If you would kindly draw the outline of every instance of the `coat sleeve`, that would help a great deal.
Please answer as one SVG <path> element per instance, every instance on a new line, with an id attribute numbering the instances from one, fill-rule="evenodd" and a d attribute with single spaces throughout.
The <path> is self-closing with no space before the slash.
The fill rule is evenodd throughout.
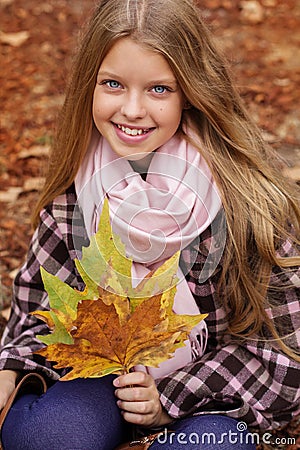
<path id="1" fill-rule="evenodd" d="M 283 353 L 274 342 L 254 337 L 242 343 L 233 341 L 226 333 L 227 323 L 225 311 L 215 297 L 215 289 L 218 276 L 214 275 L 202 285 L 197 284 L 201 264 L 197 260 L 187 279 L 201 311 L 208 314 L 207 322 L 209 333 L 209 343 L 206 352 L 202 358 L 160 380 L 156 380 L 163 406 L 174 419 L 193 414 L 221 413 L 245 422 L 252 427 L 264 429 L 278 428 L 291 420 L 300 410 L 300 385 L 299 380 L 300 364 Z M 300 269 L 285 270 L 275 267 L 271 276 L 269 294 L 275 298 L 276 307 L 268 312 L 275 322 L 283 324 L 288 343 L 299 355 L 300 327 L 299 318 L 300 302 Z M 290 255 L 293 247 L 286 241 L 281 249 L 281 254 Z"/>
<path id="2" fill-rule="evenodd" d="M 49 310 L 49 303 L 47 293 L 45 292 L 40 272 L 41 265 L 50 273 L 57 276 L 63 281 L 76 288 L 81 288 L 82 282 L 77 272 L 73 261 L 76 256 L 73 233 L 79 231 L 78 220 L 74 211 L 75 195 L 72 191 L 58 197 L 49 207 L 41 211 L 41 223 L 33 235 L 26 261 L 16 277 L 14 283 L 10 317 L 2 337 L 0 349 L 0 369 L 9 369 L 23 371 L 40 371 L 49 378 L 56 379 L 60 376 L 45 359 L 32 353 L 41 348 L 42 344 L 35 336 L 49 333 L 47 325 L 35 317 L 29 314 L 36 310 Z M 77 242 L 82 241 L 83 231 L 78 233 Z"/>

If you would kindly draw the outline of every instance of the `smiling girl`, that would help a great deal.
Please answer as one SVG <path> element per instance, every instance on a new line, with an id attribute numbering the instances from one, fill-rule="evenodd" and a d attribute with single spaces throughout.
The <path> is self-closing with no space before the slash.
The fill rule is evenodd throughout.
<path id="1" fill-rule="evenodd" d="M 160 54 L 156 53 L 128 37 L 120 40 L 115 44 L 103 60 L 98 73 L 93 102 L 93 117 L 95 125 L 102 136 L 107 139 L 111 147 L 119 156 L 124 157 L 131 161 L 140 161 L 146 172 L 149 161 L 149 155 L 169 140 L 177 131 L 180 125 L 184 101 L 184 96 L 170 67 L 165 58 Z"/>
<path id="2" fill-rule="evenodd" d="M 259 131 L 245 110 L 228 74 L 226 63 L 215 45 L 192 0 L 101 0 L 95 11 L 74 64 L 52 151 L 47 178 L 34 215 L 35 230 L 26 262 L 16 277 L 11 316 L 3 337 L 0 358 L 0 408 L 4 407 L 16 385 L 29 371 L 41 374 L 48 383 L 47 393 L 22 392 L 5 416 L 1 437 L 4 449 L 54 450 L 58 449 L 109 450 L 130 438 L 129 426 L 135 425 L 142 436 L 166 428 L 172 431 L 172 440 L 154 440 L 150 449 L 191 448 L 216 449 L 255 449 L 244 427 L 267 429 L 283 426 L 299 411 L 299 302 L 300 298 L 299 211 L 298 192 L 282 175 Z M 50 363 L 33 353 L 42 346 L 36 335 L 49 333 L 46 325 L 30 315 L 30 311 L 49 309 L 49 302 L 40 275 L 41 266 L 74 288 L 85 289 L 73 262 L 96 231 L 104 197 L 108 197 L 113 228 L 125 243 L 127 252 L 133 260 L 134 276 L 139 279 L 177 251 L 182 251 L 174 312 L 187 314 L 208 313 L 206 323 L 192 333 L 185 349 L 156 369 L 140 368 L 126 375 L 58 382 L 61 375 Z"/>

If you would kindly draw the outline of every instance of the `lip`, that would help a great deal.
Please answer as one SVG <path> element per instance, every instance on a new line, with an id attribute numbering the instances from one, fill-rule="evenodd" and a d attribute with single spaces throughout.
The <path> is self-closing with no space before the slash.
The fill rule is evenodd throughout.
<path id="1" fill-rule="evenodd" d="M 117 124 L 113 122 L 112 122 L 115 132 L 118 138 L 122 141 L 127 144 L 135 144 L 140 143 L 148 139 L 148 137 L 152 134 L 155 129 L 154 127 L 150 127 L 150 128 L 147 127 L 135 126 L 124 124 Z M 136 135 L 136 136 L 126 134 L 126 133 L 119 128 L 119 126 L 123 126 L 123 127 L 132 129 L 141 130 L 149 130 L 145 133 L 140 135 Z"/>

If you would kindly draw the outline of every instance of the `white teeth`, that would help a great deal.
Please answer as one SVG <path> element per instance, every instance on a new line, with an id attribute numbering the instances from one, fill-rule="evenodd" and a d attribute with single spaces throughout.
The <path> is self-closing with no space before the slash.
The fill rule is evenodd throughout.
<path id="1" fill-rule="evenodd" d="M 127 127 L 122 126 L 117 124 L 117 127 L 122 130 L 125 134 L 133 136 L 141 135 L 146 133 L 150 130 L 148 129 L 131 129 Z"/>

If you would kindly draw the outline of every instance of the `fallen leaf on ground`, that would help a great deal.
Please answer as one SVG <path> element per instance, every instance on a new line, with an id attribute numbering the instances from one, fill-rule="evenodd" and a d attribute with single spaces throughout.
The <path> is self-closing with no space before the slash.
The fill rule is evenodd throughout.
<path id="1" fill-rule="evenodd" d="M 23 186 L 23 192 L 34 191 L 39 191 L 42 187 L 44 183 L 45 179 L 42 177 L 33 177 L 26 179 Z"/>
<path id="2" fill-rule="evenodd" d="M 35 145 L 37 146 L 33 146 L 18 153 L 18 159 L 24 159 L 32 157 L 48 157 L 50 149 L 50 146 L 49 146 Z"/>
<path id="3" fill-rule="evenodd" d="M 14 33 L 5 33 L 1 31 L 0 32 L 0 42 L 6 44 L 10 45 L 14 47 L 18 47 L 22 45 L 30 36 L 29 32 L 27 31 L 22 31 Z"/>
<path id="4" fill-rule="evenodd" d="M 284 171 L 284 175 L 295 181 L 300 181 L 300 166 L 295 166 L 297 167 L 285 168 Z"/>
<path id="5" fill-rule="evenodd" d="M 0 202 L 9 203 L 14 203 L 17 199 L 20 193 L 21 193 L 23 189 L 20 187 L 10 187 L 5 191 L 0 191 Z"/>

